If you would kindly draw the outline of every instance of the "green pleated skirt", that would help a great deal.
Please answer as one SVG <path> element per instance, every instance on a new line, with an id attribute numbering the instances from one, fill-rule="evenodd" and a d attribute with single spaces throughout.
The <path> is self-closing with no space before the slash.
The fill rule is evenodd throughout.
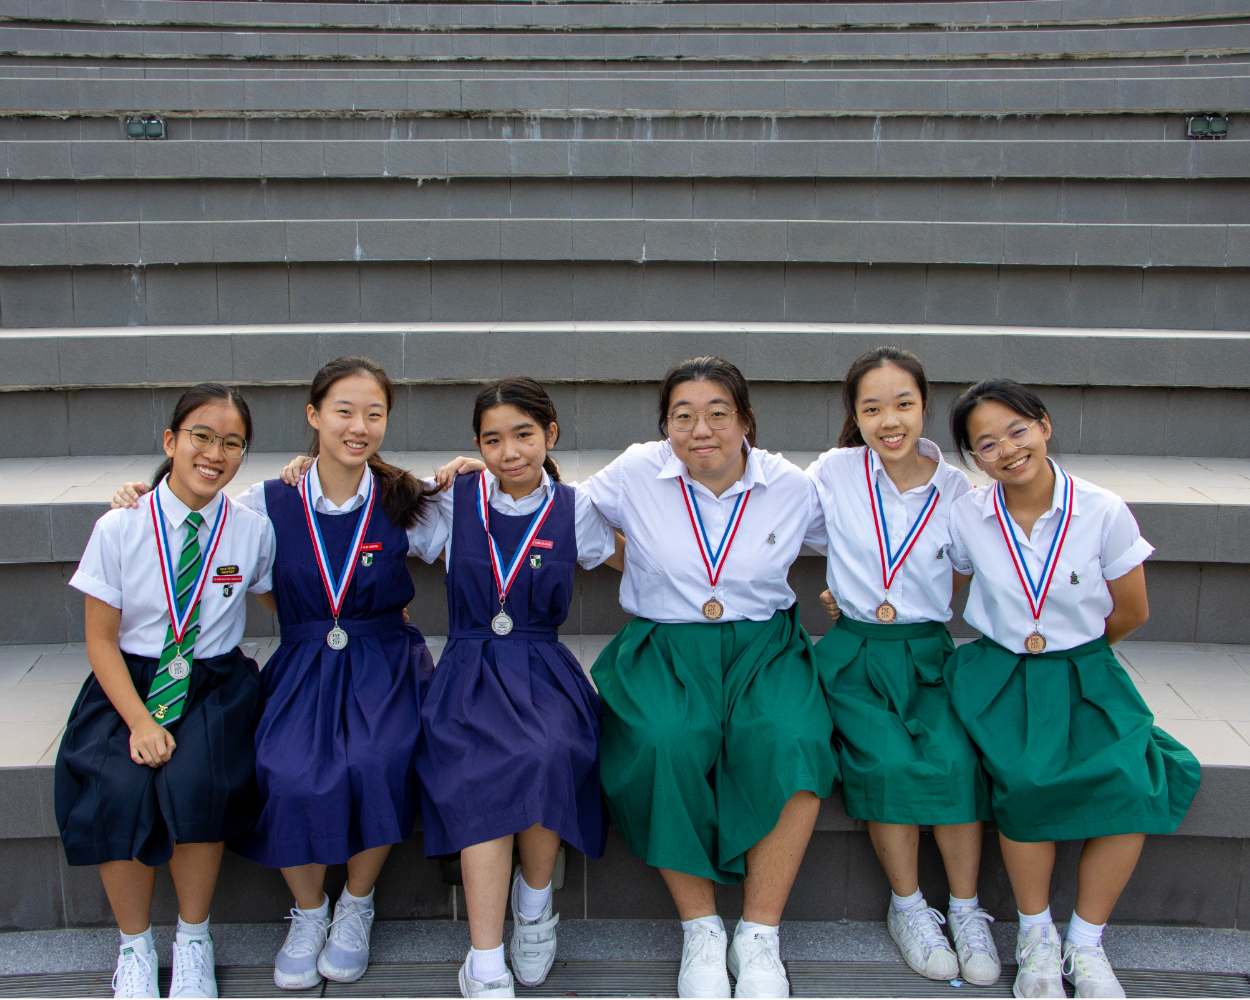
<path id="1" fill-rule="evenodd" d="M 955 648 L 944 623 L 889 624 L 863 623 L 844 616 L 815 646 L 817 668 L 833 719 L 841 772 L 843 800 L 848 816 L 889 824 L 959 824 L 992 818 L 987 783 L 975 748 L 952 707 L 941 670 Z"/>
<path id="2" fill-rule="evenodd" d="M 641 618 L 630 622 L 601 653 L 591 671 L 602 702 L 601 781 L 610 812 L 630 851 L 652 865 L 730 884 L 745 878 L 745 852 L 772 831 L 787 800 L 804 789 L 826 798 L 838 778 L 830 715 L 819 684 L 811 639 L 799 624 L 797 605 L 763 622 L 661 624 Z"/>
<path id="3" fill-rule="evenodd" d="M 1177 829 L 1196 793 L 1201 776 L 1199 763 L 1191 752 L 1154 724 L 1153 716 L 1103 637 L 1074 648 L 1035 655 L 1014 653 L 986 637 L 961 647 L 949 658 L 944 672 L 953 707 L 980 753 L 982 764 L 990 780 L 992 811 L 1002 834 L 1017 842 L 1068 840 L 1127 833 L 1167 834 Z"/>

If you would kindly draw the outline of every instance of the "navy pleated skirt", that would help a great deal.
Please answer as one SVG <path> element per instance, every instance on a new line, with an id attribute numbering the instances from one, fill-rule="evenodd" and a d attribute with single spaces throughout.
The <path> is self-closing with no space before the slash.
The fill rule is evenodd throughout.
<path id="1" fill-rule="evenodd" d="M 133 858 L 151 867 L 169 861 L 175 843 L 215 843 L 238 835 L 255 823 L 260 807 L 254 770 L 253 734 L 262 709 L 260 677 L 256 663 L 237 649 L 218 656 L 194 660 L 185 713 L 170 729 L 177 745 L 170 761 L 158 768 L 134 763 L 130 755 L 130 731 L 92 674 L 85 682 L 71 712 L 55 765 L 55 814 L 69 865 L 90 865 Z M 159 660 L 123 654 L 138 693 L 148 692 Z"/>

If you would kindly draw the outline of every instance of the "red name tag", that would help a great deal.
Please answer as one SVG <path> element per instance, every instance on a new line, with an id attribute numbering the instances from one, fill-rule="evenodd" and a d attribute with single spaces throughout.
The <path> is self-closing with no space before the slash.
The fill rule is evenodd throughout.
<path id="1" fill-rule="evenodd" d="M 244 578 L 240 575 L 221 575 L 219 576 L 214 576 L 212 582 L 215 583 L 242 583 Z"/>
<path id="2" fill-rule="evenodd" d="M 382 543 L 364 543 L 361 547 L 361 551 L 380 551 L 384 548 Z"/>
<path id="3" fill-rule="evenodd" d="M 553 549 L 553 542 L 548 540 L 534 539 L 531 544 L 532 547 L 547 549 Z"/>

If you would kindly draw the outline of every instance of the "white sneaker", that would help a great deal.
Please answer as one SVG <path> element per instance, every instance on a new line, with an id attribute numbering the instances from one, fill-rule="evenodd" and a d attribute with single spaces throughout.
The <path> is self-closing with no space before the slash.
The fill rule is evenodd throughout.
<path id="1" fill-rule="evenodd" d="M 1001 975 L 1001 963 L 989 927 L 994 920 L 983 908 L 978 907 L 969 909 L 953 908 L 948 913 L 948 925 L 951 929 L 963 981 L 974 985 L 986 986 L 995 984 Z"/>
<path id="2" fill-rule="evenodd" d="M 170 998 L 216 998 L 218 994 L 215 973 L 214 945 L 211 936 L 193 937 L 176 934 L 173 949 L 172 976 L 169 994 Z"/>
<path id="3" fill-rule="evenodd" d="M 691 930 L 684 932 L 683 949 L 678 985 L 678 996 L 682 998 L 729 998 L 731 994 L 726 962 L 728 936 L 723 928 L 718 929 L 700 920 L 694 924 Z"/>
<path id="4" fill-rule="evenodd" d="M 1032 927 L 1027 934 L 1017 935 L 1016 956 L 1019 966 L 1013 989 L 1013 995 L 1018 998 L 1055 998 L 1066 997 L 1061 968 L 1061 941 L 1055 926 L 1051 923 Z"/>
<path id="5" fill-rule="evenodd" d="M 360 904 L 341 898 L 336 904 L 333 920 L 329 923 L 328 938 L 318 957 L 316 964 L 317 971 L 327 979 L 338 982 L 349 983 L 360 979 L 368 968 L 370 945 L 370 936 L 375 912 L 370 904 Z"/>
<path id="6" fill-rule="evenodd" d="M 159 998 L 157 953 L 143 937 L 120 946 L 116 969 L 111 980 L 115 998 Z"/>
<path id="7" fill-rule="evenodd" d="M 472 979 L 470 971 L 471 950 L 459 971 L 459 986 L 462 997 L 467 998 L 487 997 L 491 1000 L 495 998 L 515 998 L 514 980 L 511 973 L 507 973 L 503 976 L 485 983 Z"/>
<path id="8" fill-rule="evenodd" d="M 509 950 L 513 974 L 517 982 L 526 987 L 536 987 L 544 982 L 553 964 L 557 944 L 556 929 L 559 922 L 559 914 L 552 915 L 552 901 L 550 897 L 542 914 L 534 920 L 528 920 L 521 915 L 519 904 L 519 886 L 521 878 L 521 867 L 515 869 L 510 895 L 514 927 Z"/>
<path id="9" fill-rule="evenodd" d="M 745 932 L 740 921 L 728 950 L 727 967 L 736 980 L 734 996 L 741 998 L 785 998 L 790 996 L 787 974 L 779 955 L 779 933 Z"/>
<path id="10" fill-rule="evenodd" d="M 953 980 L 960 976 L 959 960 L 940 927 L 947 922 L 941 913 L 922 901 L 903 911 L 896 911 L 892 904 L 887 915 L 887 928 L 907 965 L 914 971 L 924 977 L 936 980 Z"/>
<path id="11" fill-rule="evenodd" d="M 278 988 L 292 990 L 311 988 L 322 981 L 322 975 L 318 970 L 318 958 L 326 942 L 330 920 L 328 912 L 324 916 L 292 907 L 289 919 L 291 923 L 286 940 L 275 961 L 274 982 Z"/>
<path id="12" fill-rule="evenodd" d="M 1126 994 L 1110 965 L 1102 946 L 1078 946 L 1069 941 L 1064 943 L 1062 970 L 1065 978 L 1073 984 L 1076 998 L 1123 998 Z"/>

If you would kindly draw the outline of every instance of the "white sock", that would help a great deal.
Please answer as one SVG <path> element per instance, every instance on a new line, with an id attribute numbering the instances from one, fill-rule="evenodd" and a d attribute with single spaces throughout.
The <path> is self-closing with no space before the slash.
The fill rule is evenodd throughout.
<path id="1" fill-rule="evenodd" d="M 740 919 L 735 930 L 735 937 L 741 936 L 764 936 L 768 935 L 775 936 L 779 934 L 779 926 L 761 924 Z"/>
<path id="2" fill-rule="evenodd" d="M 1101 943 L 1101 937 L 1107 924 L 1096 925 L 1085 921 L 1074 912 L 1068 925 L 1066 936 L 1066 940 L 1079 947 L 1098 947 Z"/>
<path id="3" fill-rule="evenodd" d="M 345 886 L 340 896 L 339 902 L 346 902 L 351 904 L 358 908 L 368 908 L 372 906 L 374 895 L 374 891 L 372 888 L 366 897 L 357 897 L 350 893 L 350 892 Z"/>
<path id="4" fill-rule="evenodd" d="M 952 894 L 949 898 L 949 907 L 950 911 L 968 909 L 976 909 L 979 905 L 979 899 L 977 894 L 968 899 L 963 899 L 956 897 Z"/>
<path id="5" fill-rule="evenodd" d="M 186 940 L 208 938 L 210 934 L 208 917 L 200 924 L 191 924 L 186 922 L 179 916 L 177 921 L 176 932 L 176 937 L 181 943 Z"/>
<path id="6" fill-rule="evenodd" d="M 902 912 L 922 903 L 924 899 L 922 892 L 918 889 L 913 894 L 903 897 L 891 892 L 891 907 L 896 912 Z"/>
<path id="7" fill-rule="evenodd" d="M 323 894 L 323 900 L 319 907 L 312 909 L 300 909 L 301 913 L 319 917 L 329 917 L 329 903 L 328 896 Z"/>
<path id="8" fill-rule="evenodd" d="M 1020 933 L 1027 934 L 1033 927 L 1053 923 L 1050 907 L 1047 907 L 1043 912 L 1033 915 L 1027 915 L 1018 911 Z"/>
<path id="9" fill-rule="evenodd" d="M 697 918 L 693 920 L 680 922 L 684 932 L 690 932 L 696 924 L 705 924 L 715 932 L 724 933 L 724 925 L 718 914 Z"/>
<path id="10" fill-rule="evenodd" d="M 122 947 L 140 942 L 145 946 L 145 950 L 149 952 L 154 950 L 154 941 L 151 925 L 149 928 L 137 935 L 129 935 L 119 931 Z"/>
<path id="11" fill-rule="evenodd" d="M 522 875 L 519 881 L 518 902 L 519 915 L 526 920 L 537 920 L 544 912 L 552 895 L 552 885 L 550 880 L 546 887 L 539 889 L 531 888 Z"/>
<path id="12" fill-rule="evenodd" d="M 502 943 L 494 949 L 482 950 L 471 948 L 470 953 L 470 976 L 475 980 L 482 983 L 488 983 L 500 978 L 507 974 L 504 953 L 504 947 Z"/>

